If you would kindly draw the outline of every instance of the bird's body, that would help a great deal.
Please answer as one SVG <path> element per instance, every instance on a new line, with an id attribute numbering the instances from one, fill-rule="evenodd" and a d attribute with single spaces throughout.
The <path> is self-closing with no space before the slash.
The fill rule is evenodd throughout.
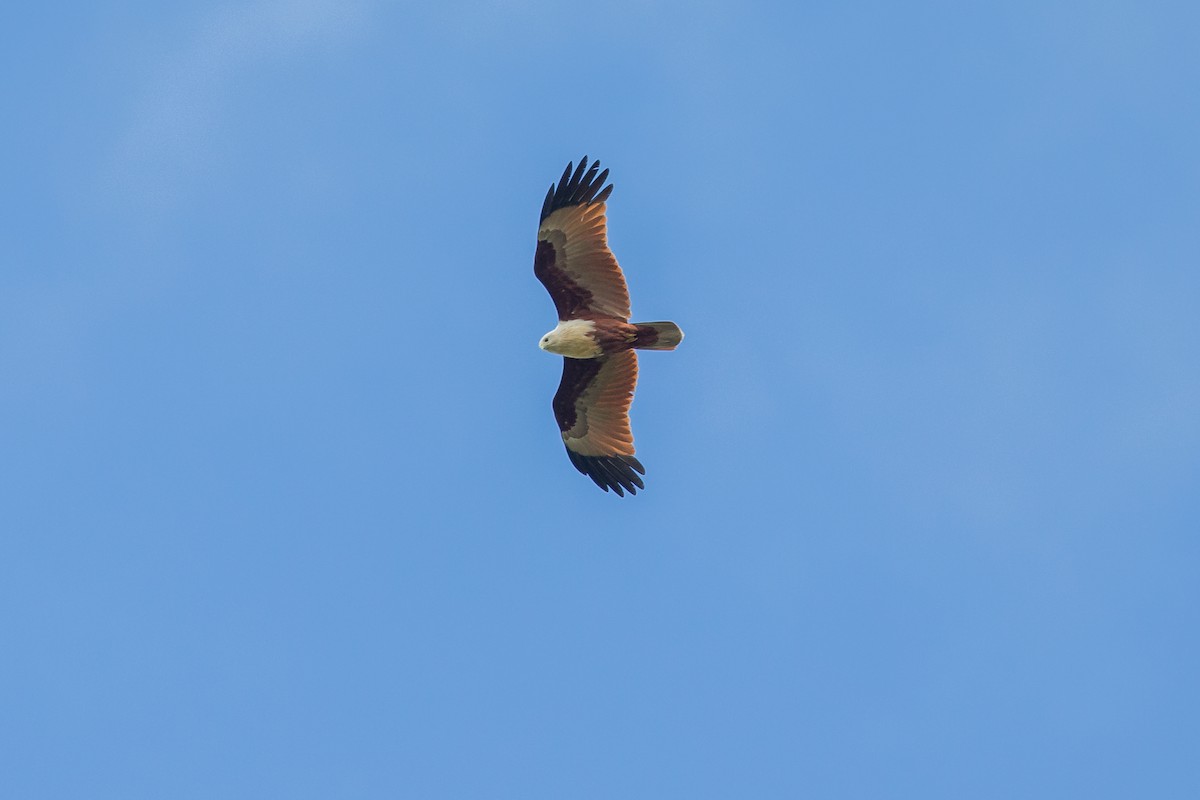
<path id="1" fill-rule="evenodd" d="M 549 352 L 572 358 L 596 358 L 633 349 L 674 349 L 678 341 L 664 347 L 661 326 L 676 326 L 669 322 L 643 323 L 630 323 L 614 318 L 598 317 L 593 319 L 582 318 L 562 321 L 551 331 L 544 336 L 540 346 Z M 681 330 L 677 338 L 682 339 Z"/>
<path id="2" fill-rule="evenodd" d="M 644 468 L 635 456 L 628 414 L 637 378 L 636 349 L 674 350 L 684 335 L 674 322 L 630 323 L 630 302 L 623 274 L 607 245 L 605 204 L 613 186 L 603 186 L 609 170 L 599 171 L 598 161 L 589 167 L 585 156 L 575 171 L 570 163 L 557 185 L 552 185 L 543 205 L 534 267 L 536 277 L 547 287 L 558 312 L 559 324 L 538 343 L 543 350 L 564 356 L 563 376 L 552 406 L 572 465 L 606 491 L 613 489 L 618 495 L 644 488 Z"/>

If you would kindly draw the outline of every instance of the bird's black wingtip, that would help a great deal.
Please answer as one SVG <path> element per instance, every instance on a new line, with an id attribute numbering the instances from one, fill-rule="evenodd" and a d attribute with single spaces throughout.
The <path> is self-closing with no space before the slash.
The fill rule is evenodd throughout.
<path id="1" fill-rule="evenodd" d="M 623 497 L 626 491 L 631 495 L 636 495 L 639 489 L 644 489 L 644 482 L 640 476 L 645 474 L 645 468 L 635 456 L 587 456 L 576 453 L 567 447 L 567 453 L 572 463 L 580 473 L 588 476 L 598 486 L 606 492 L 610 490 Z"/>
<path id="2" fill-rule="evenodd" d="M 570 161 L 556 185 L 552 185 L 543 206 L 539 224 L 556 210 L 571 206 L 605 202 L 612 192 L 612 184 L 605 185 L 609 172 L 608 168 L 600 172 L 600 162 L 597 160 L 588 165 L 588 158 L 585 154 L 580 160 L 577 167 Z"/>

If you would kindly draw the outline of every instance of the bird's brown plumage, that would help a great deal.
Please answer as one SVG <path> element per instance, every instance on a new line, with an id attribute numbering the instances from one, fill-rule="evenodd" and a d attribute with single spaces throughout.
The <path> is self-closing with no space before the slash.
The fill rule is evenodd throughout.
<path id="1" fill-rule="evenodd" d="M 586 156 L 572 177 L 570 164 L 557 187 L 551 187 L 542 210 L 535 261 L 535 275 L 545 286 L 553 299 L 560 321 L 588 315 L 597 315 L 627 320 L 630 315 L 630 300 L 624 276 L 607 243 L 605 201 L 611 192 L 611 185 L 601 190 L 609 170 L 598 173 L 598 162 L 585 172 Z"/>
<path id="2" fill-rule="evenodd" d="M 636 457 L 628 413 L 637 381 L 638 363 L 633 348 L 673 349 L 683 335 L 673 323 L 629 324 L 630 300 L 624 276 L 607 243 L 605 203 L 613 188 L 605 185 L 609 171 L 583 158 L 576 169 L 569 163 L 559 182 L 551 186 L 542 208 L 533 271 L 551 295 L 561 323 L 580 319 L 591 323 L 589 336 L 600 347 L 596 358 L 564 358 L 563 375 L 552 405 L 571 463 L 604 490 L 634 494 L 645 485 L 640 476 L 646 472 Z M 659 343 L 661 325 L 670 325 L 679 336 Z"/>
<path id="3" fill-rule="evenodd" d="M 629 350 L 612 355 L 591 359 L 565 358 L 562 379 L 552 404 L 566 449 L 573 464 L 602 488 L 615 490 L 620 496 L 626 490 L 633 494 L 644 485 L 638 474 L 645 471 L 636 458 L 628 414 L 637 380 L 637 358 L 634 351 Z"/>

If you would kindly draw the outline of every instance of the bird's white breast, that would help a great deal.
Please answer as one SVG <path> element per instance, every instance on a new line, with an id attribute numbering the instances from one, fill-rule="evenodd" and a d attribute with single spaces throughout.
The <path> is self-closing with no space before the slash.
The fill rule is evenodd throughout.
<path id="1" fill-rule="evenodd" d="M 555 328 L 548 333 L 540 346 L 549 352 L 573 358 L 593 358 L 600 355 L 602 351 L 592 335 L 596 324 L 589 320 L 568 320 L 559 322 Z"/>

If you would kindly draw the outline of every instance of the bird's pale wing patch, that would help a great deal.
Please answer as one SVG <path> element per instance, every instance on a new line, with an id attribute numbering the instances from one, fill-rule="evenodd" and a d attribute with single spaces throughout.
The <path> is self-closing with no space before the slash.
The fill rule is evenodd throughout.
<path id="1" fill-rule="evenodd" d="M 570 459 L 579 471 L 587 475 L 603 489 L 612 489 L 622 496 L 626 490 L 633 494 L 644 485 L 639 475 L 645 470 L 636 458 L 628 414 L 637 380 L 637 357 L 633 351 L 626 351 L 608 357 L 595 359 L 564 359 L 563 377 L 553 402 L 554 412 Z"/>
<path id="2" fill-rule="evenodd" d="M 554 302 L 560 320 L 572 319 L 581 315 L 596 314 L 627 320 L 631 314 L 628 291 L 622 271 L 607 244 L 605 202 L 612 189 L 611 185 L 601 189 L 607 176 L 607 170 L 598 174 L 598 161 L 585 171 L 587 161 L 586 156 L 572 175 L 569 165 L 558 185 L 551 187 L 543 207 L 535 259 L 535 275 L 546 287 Z"/>

